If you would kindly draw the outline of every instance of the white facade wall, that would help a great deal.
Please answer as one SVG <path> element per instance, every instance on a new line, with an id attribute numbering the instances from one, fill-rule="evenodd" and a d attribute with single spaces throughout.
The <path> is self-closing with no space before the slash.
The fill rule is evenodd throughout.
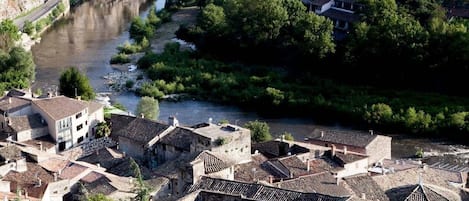
<path id="1" fill-rule="evenodd" d="M 363 158 L 365 159 L 360 160 L 350 163 L 344 165 L 344 170 L 342 170 L 337 173 L 337 177 L 341 178 L 354 175 L 360 174 L 367 173 L 368 165 L 368 158 Z"/>

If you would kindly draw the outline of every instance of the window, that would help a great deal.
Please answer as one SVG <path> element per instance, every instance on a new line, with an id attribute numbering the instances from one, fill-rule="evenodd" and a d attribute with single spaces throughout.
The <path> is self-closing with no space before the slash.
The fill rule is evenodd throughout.
<path id="1" fill-rule="evenodd" d="M 87 139 L 89 137 L 89 133 L 87 131 L 86 136 Z"/>
<path id="2" fill-rule="evenodd" d="M 76 116 L 76 119 L 80 118 L 82 115 L 81 111 L 80 114 L 79 112 Z"/>
<path id="3" fill-rule="evenodd" d="M 86 119 L 85 124 L 86 125 L 88 125 L 88 121 Z"/>
<path id="4" fill-rule="evenodd" d="M 77 139 L 77 143 L 81 143 L 84 139 L 84 137 L 82 136 Z"/>
<path id="5" fill-rule="evenodd" d="M 83 124 L 81 124 L 77 126 L 77 131 L 81 130 L 83 128 Z"/>

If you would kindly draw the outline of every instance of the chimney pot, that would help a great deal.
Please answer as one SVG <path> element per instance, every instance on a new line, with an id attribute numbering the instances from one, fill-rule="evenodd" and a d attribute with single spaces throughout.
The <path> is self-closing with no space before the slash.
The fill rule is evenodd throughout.
<path id="1" fill-rule="evenodd" d="M 58 179 L 58 177 L 57 173 L 54 173 L 54 181 L 56 182 Z"/>
<path id="2" fill-rule="evenodd" d="M 344 155 L 347 155 L 348 151 L 346 146 L 344 146 L 343 149 Z"/>
<path id="3" fill-rule="evenodd" d="M 324 136 L 324 131 L 320 131 L 321 138 L 325 137 Z"/>
<path id="4" fill-rule="evenodd" d="M 293 172 L 290 172 L 290 178 L 294 178 L 294 176 Z"/>
<path id="5" fill-rule="evenodd" d="M 307 172 L 310 172 L 310 159 L 306 159 Z"/>
<path id="6" fill-rule="evenodd" d="M 140 117 L 143 118 L 145 118 L 144 113 L 140 113 Z"/>
<path id="7" fill-rule="evenodd" d="M 336 177 L 336 185 L 339 186 L 340 184 L 340 178 L 338 177 Z"/>
<path id="8" fill-rule="evenodd" d="M 11 104 L 12 102 L 12 100 L 10 96 L 8 99 L 8 103 Z"/>
<path id="9" fill-rule="evenodd" d="M 332 157 L 336 155 L 336 147 L 333 143 L 331 146 L 331 155 Z"/>
<path id="10" fill-rule="evenodd" d="M 269 183 L 272 184 L 273 182 L 273 176 L 271 174 L 269 177 Z"/>

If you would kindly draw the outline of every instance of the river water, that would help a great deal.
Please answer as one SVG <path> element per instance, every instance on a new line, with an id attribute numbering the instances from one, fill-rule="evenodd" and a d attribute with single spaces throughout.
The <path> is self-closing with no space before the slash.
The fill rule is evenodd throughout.
<path id="1" fill-rule="evenodd" d="M 148 0 L 94 0 L 86 1 L 71 11 L 70 15 L 56 23 L 53 27 L 43 34 L 41 42 L 33 47 L 32 50 L 37 68 L 36 80 L 32 88 L 43 88 L 43 91 L 56 89 L 60 73 L 69 66 L 75 66 L 87 74 L 95 91 L 102 92 L 108 90 L 102 76 L 114 71 L 108 60 L 116 53 L 116 47 L 129 39 L 128 30 L 131 19 L 136 16 L 143 16 L 154 1 Z M 202 101 L 190 100 L 176 102 L 161 101 L 159 120 L 164 121 L 171 115 L 176 116 L 183 125 L 189 125 L 207 121 L 210 117 L 214 123 L 220 120 L 227 120 L 231 123 L 241 125 L 249 121 L 256 120 L 268 122 L 272 133 L 278 135 L 286 131 L 292 133 L 297 140 L 303 139 L 316 128 L 326 127 L 315 124 L 313 118 L 272 117 L 260 116 L 254 111 L 246 111 L 235 106 L 225 105 Z M 393 139 L 393 157 L 409 157 L 415 153 L 415 147 L 422 147 L 426 150 L 448 151 L 454 147 L 441 142 L 434 141 L 427 139 L 412 139 L 404 135 L 394 134 Z M 139 98 L 130 92 L 111 96 L 112 100 L 122 103 L 131 112 L 135 111 Z M 162 8 L 165 0 L 157 0 L 157 8 Z M 326 126 L 346 129 L 350 129 L 337 124 Z"/>

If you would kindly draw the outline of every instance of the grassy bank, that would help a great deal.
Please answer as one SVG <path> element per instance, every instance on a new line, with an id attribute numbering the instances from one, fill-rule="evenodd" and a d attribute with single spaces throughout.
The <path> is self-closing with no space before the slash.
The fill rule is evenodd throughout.
<path id="1" fill-rule="evenodd" d="M 327 121 L 338 121 L 391 131 L 399 131 L 420 134 L 443 134 L 454 138 L 465 137 L 469 130 L 469 112 L 469 99 L 430 93 L 417 93 L 413 91 L 405 91 L 385 90 L 363 86 L 352 86 L 341 84 L 331 80 L 308 74 L 294 74 L 280 67 L 248 66 L 238 63 L 225 63 L 212 59 L 202 58 L 195 52 L 180 51 L 179 43 L 171 43 L 166 46 L 162 54 L 147 53 L 138 63 L 140 68 L 144 68 L 153 82 L 143 85 L 139 91 L 141 95 L 159 98 L 166 94 L 177 93 L 189 93 L 200 98 L 234 104 L 255 109 L 265 113 L 301 116 L 311 116 L 317 119 Z"/>

